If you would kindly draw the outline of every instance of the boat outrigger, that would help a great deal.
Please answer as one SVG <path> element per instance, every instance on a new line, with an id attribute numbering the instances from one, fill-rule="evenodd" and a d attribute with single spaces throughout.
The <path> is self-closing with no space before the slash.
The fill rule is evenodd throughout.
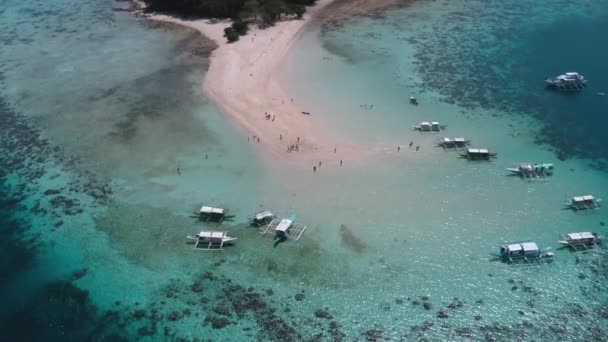
<path id="1" fill-rule="evenodd" d="M 550 163 L 520 163 L 513 167 L 506 169 L 513 173 L 519 175 L 523 178 L 531 180 L 538 180 L 545 179 L 553 174 L 554 165 Z"/>
<path id="2" fill-rule="evenodd" d="M 487 149 L 472 148 L 468 148 L 465 154 L 460 154 L 461 157 L 470 160 L 475 160 L 488 161 L 495 157 L 496 157 L 497 153 L 492 153 Z"/>
<path id="3" fill-rule="evenodd" d="M 504 244 L 500 246 L 500 250 L 492 254 L 505 262 L 518 263 L 522 263 L 535 261 L 539 261 L 543 259 L 553 257 L 555 253 L 551 252 L 552 247 L 541 247 L 536 242 L 530 241 L 523 241 L 521 242 L 516 242 Z"/>
<path id="4" fill-rule="evenodd" d="M 576 91 L 586 88 L 587 81 L 583 76 L 576 72 L 566 72 L 568 73 L 551 78 L 545 80 L 548 88 L 563 91 Z"/>
<path id="5" fill-rule="evenodd" d="M 268 211 L 264 211 L 257 213 L 252 217 L 251 222 L 252 226 L 254 226 L 258 227 L 266 225 L 276 218 L 276 217 L 272 212 Z"/>
<path id="6" fill-rule="evenodd" d="M 438 122 L 422 122 L 418 125 L 414 126 L 411 127 L 415 130 L 417 130 L 421 132 L 428 132 L 437 133 L 446 128 L 446 125 L 443 125 Z"/>
<path id="7" fill-rule="evenodd" d="M 468 144 L 469 145 L 471 141 L 466 139 L 463 137 L 456 137 L 452 138 L 448 137 L 444 137 L 439 140 L 438 146 L 442 147 L 445 149 L 455 149 L 466 148 Z"/>
<path id="8" fill-rule="evenodd" d="M 571 248 L 577 251 L 583 250 L 587 250 L 592 248 L 600 243 L 601 237 L 595 233 L 591 232 L 576 232 L 562 235 L 562 240 L 558 241 L 558 243 Z"/>
<path id="9" fill-rule="evenodd" d="M 199 211 L 194 213 L 194 214 L 199 216 L 202 219 L 206 221 L 221 222 L 227 217 L 228 209 L 209 207 L 211 206 L 205 206 L 203 205 Z"/>
<path id="10" fill-rule="evenodd" d="M 295 223 L 296 218 L 296 214 L 292 214 L 290 218 L 286 219 L 282 219 L 276 218 L 271 221 L 265 228 L 260 229 L 261 235 L 265 235 L 268 233 L 274 233 L 274 239 L 283 240 L 289 238 L 297 241 L 300 239 L 307 227 L 306 225 Z"/>
<path id="11" fill-rule="evenodd" d="M 597 198 L 591 195 L 584 195 L 582 196 L 575 196 L 565 203 L 565 206 L 575 211 L 579 211 L 586 210 L 596 209 L 600 208 L 600 204 L 603 199 Z"/>
<path id="12" fill-rule="evenodd" d="M 202 231 L 196 235 L 188 235 L 187 238 L 195 241 L 193 249 L 206 250 L 223 250 L 224 245 L 233 241 L 238 238 L 229 237 L 226 232 L 212 231 Z"/>

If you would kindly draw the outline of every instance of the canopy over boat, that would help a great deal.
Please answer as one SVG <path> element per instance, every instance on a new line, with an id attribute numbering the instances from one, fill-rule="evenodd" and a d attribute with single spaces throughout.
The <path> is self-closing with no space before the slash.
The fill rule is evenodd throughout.
<path id="1" fill-rule="evenodd" d="M 254 218 L 255 220 L 259 221 L 270 218 L 274 217 L 274 215 L 272 212 L 268 211 L 262 211 L 264 212 L 257 213 Z"/>
<path id="2" fill-rule="evenodd" d="M 576 241 L 580 240 L 595 239 L 596 237 L 597 236 L 590 232 L 580 232 L 576 233 L 570 233 L 566 235 L 568 240 Z"/>
<path id="3" fill-rule="evenodd" d="M 216 208 L 207 206 L 202 206 L 200 210 L 200 213 L 203 214 L 209 214 L 222 215 L 225 213 L 225 209 L 220 208 Z"/>
<path id="4" fill-rule="evenodd" d="M 290 228 L 293 223 L 293 221 L 289 219 L 282 219 L 279 223 L 275 229 L 275 231 L 278 231 L 285 232 Z"/>

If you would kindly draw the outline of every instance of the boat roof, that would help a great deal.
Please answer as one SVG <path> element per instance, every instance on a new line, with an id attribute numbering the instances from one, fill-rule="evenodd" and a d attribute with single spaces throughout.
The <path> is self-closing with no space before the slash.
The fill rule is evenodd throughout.
<path id="1" fill-rule="evenodd" d="M 479 154 L 488 154 L 489 152 L 489 150 L 487 149 L 481 149 L 473 148 L 469 148 L 468 151 L 468 153 Z"/>
<path id="2" fill-rule="evenodd" d="M 586 201 L 590 201 L 594 200 L 594 197 L 591 195 L 586 195 L 581 197 Z"/>
<path id="3" fill-rule="evenodd" d="M 438 125 L 441 123 L 437 122 L 431 122 L 432 125 Z"/>
<path id="4" fill-rule="evenodd" d="M 540 249 L 536 242 L 520 242 L 518 243 L 511 243 L 506 245 L 507 248 L 509 252 L 514 252 L 521 251 L 528 252 L 539 251 Z"/>
<path id="5" fill-rule="evenodd" d="M 463 137 L 457 137 L 453 139 L 455 140 L 453 141 L 458 142 L 465 142 L 465 138 Z"/>
<path id="6" fill-rule="evenodd" d="M 268 217 L 272 217 L 275 215 L 272 212 L 268 211 L 264 211 L 259 213 L 258 212 L 255 216 L 255 219 L 258 220 L 260 220 Z"/>
<path id="7" fill-rule="evenodd" d="M 565 75 L 570 76 L 577 76 L 579 75 L 578 72 L 566 72 Z"/>
<path id="8" fill-rule="evenodd" d="M 567 234 L 568 239 L 573 240 L 592 239 L 596 238 L 595 237 L 591 232 L 578 232 L 576 233 L 571 233 Z"/>
<path id="9" fill-rule="evenodd" d="M 421 126 L 425 126 L 430 125 L 430 122 L 421 122 L 420 124 Z"/>
<path id="10" fill-rule="evenodd" d="M 225 236 L 225 232 L 213 231 L 201 231 L 198 235 L 199 238 L 219 239 L 223 238 Z"/>
<path id="11" fill-rule="evenodd" d="M 446 142 L 451 142 L 452 140 L 451 138 L 445 137 L 441 139 L 443 140 L 441 141 Z"/>
<path id="12" fill-rule="evenodd" d="M 533 251 L 539 251 L 539 249 L 538 245 L 534 242 L 522 242 L 521 245 L 524 251 L 524 252 Z"/>
<path id="13" fill-rule="evenodd" d="M 506 246 L 509 251 L 518 251 L 522 250 L 522 246 L 518 243 L 514 244 L 509 244 Z"/>
<path id="14" fill-rule="evenodd" d="M 200 213 L 209 214 L 211 213 L 216 214 L 223 214 L 225 211 L 226 210 L 221 208 L 217 208 L 206 206 L 202 206 L 200 210 Z"/>
<path id="15" fill-rule="evenodd" d="M 289 219 L 282 219 L 274 230 L 279 231 L 285 232 L 288 230 L 293 223 L 293 221 Z"/>
<path id="16" fill-rule="evenodd" d="M 593 201 L 594 200 L 594 196 L 590 195 L 585 195 L 581 196 L 575 196 L 571 199 L 575 202 Z"/>

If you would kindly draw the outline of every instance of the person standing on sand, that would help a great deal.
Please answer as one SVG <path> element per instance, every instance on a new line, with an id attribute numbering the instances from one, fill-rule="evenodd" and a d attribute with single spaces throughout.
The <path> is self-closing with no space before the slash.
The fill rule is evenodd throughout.
<path id="1" fill-rule="evenodd" d="M 280 139 L 282 142 L 282 134 L 280 134 Z"/>
<path id="2" fill-rule="evenodd" d="M 340 161 L 340 166 L 344 165 L 343 164 L 343 161 L 341 159 Z"/>
<path id="3" fill-rule="evenodd" d="M 181 172 L 179 167 L 178 166 L 177 171 L 178 175 L 181 175 Z"/>
<path id="4" fill-rule="evenodd" d="M 409 145 L 410 149 L 413 145 L 413 141 L 410 141 Z"/>
<path id="5" fill-rule="evenodd" d="M 398 153 L 400 150 L 400 146 L 397 147 Z"/>
<path id="6" fill-rule="evenodd" d="M 337 148 L 334 148 L 334 155 L 337 151 Z"/>
<path id="7" fill-rule="evenodd" d="M 300 138 L 298 136 L 297 138 L 297 142 L 299 143 L 300 142 Z"/>
<path id="8" fill-rule="evenodd" d="M 317 168 L 316 166 L 313 166 L 313 172 L 316 172 Z"/>
<path id="9" fill-rule="evenodd" d="M 418 144 L 416 147 L 416 151 L 419 151 L 420 147 Z"/>
<path id="10" fill-rule="evenodd" d="M 320 166 L 321 168 L 322 163 L 320 160 L 318 164 L 320 169 Z"/>

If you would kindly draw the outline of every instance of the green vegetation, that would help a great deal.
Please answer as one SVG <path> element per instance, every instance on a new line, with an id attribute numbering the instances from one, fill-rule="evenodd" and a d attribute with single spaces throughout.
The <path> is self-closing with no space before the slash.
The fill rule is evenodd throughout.
<path id="1" fill-rule="evenodd" d="M 301 18 L 306 11 L 306 7 L 314 4 L 317 0 L 145 0 L 149 11 L 160 12 L 187 18 L 229 18 L 235 20 L 231 27 L 225 29 L 225 35 L 229 42 L 238 40 L 239 36 L 247 33 L 249 24 L 256 24 L 262 28 L 274 25 L 279 20 L 292 17 Z"/>

